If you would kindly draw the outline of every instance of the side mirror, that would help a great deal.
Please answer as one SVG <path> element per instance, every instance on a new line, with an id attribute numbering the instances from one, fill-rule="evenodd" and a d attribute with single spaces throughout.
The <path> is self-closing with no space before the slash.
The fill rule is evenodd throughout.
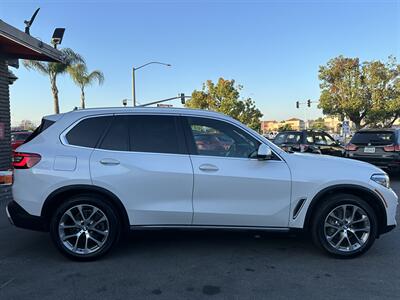
<path id="1" fill-rule="evenodd" d="M 272 151 L 270 147 L 268 145 L 264 144 L 260 144 L 260 145 L 257 152 L 257 158 L 260 160 L 268 160 L 272 158 Z"/>

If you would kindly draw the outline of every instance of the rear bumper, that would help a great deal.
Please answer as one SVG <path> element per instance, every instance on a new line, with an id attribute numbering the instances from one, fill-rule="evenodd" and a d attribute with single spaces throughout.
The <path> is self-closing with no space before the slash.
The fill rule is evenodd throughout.
<path id="1" fill-rule="evenodd" d="M 370 163 L 371 164 L 375 165 L 381 168 L 396 169 L 400 169 L 400 156 L 398 156 L 391 158 L 383 158 L 371 157 L 353 154 L 351 153 L 347 153 L 346 156 L 347 158 L 354 159 Z"/>
<path id="2" fill-rule="evenodd" d="M 47 226 L 42 217 L 34 216 L 31 215 L 27 212 L 15 201 L 10 201 L 6 207 L 6 211 L 8 218 L 11 223 L 17 227 L 38 231 L 47 231 Z"/>

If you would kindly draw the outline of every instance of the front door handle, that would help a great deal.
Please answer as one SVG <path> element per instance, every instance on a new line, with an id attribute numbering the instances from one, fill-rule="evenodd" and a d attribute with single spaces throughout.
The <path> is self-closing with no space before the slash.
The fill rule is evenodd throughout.
<path id="1" fill-rule="evenodd" d="M 118 165 L 121 163 L 118 160 L 110 158 L 105 158 L 101 160 L 100 159 L 100 163 L 104 165 Z"/>
<path id="2" fill-rule="evenodd" d="M 211 164 L 203 164 L 199 166 L 199 169 L 203 171 L 217 171 L 220 169 L 216 166 Z"/>

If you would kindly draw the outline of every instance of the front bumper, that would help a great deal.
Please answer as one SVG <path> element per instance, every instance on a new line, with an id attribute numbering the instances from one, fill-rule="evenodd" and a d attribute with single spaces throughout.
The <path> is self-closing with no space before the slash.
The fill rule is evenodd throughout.
<path id="1" fill-rule="evenodd" d="M 12 201 L 7 204 L 6 208 L 6 212 L 10 222 L 17 227 L 38 231 L 47 231 L 46 223 L 42 217 L 35 216 L 31 215 L 27 212 L 15 201 Z"/>

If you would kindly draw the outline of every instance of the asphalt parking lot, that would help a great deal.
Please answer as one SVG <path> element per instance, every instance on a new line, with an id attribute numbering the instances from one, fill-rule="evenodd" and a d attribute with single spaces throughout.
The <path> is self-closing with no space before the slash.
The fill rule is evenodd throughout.
<path id="1" fill-rule="evenodd" d="M 315 248 L 306 237 L 295 235 L 281 235 L 256 232 L 200 231 L 191 232 L 175 230 L 134 232 L 112 253 L 99 261 L 84 263 L 73 262 L 61 256 L 53 246 L 48 234 L 28 231 L 11 226 L 6 218 L 3 199 L 0 209 L 0 299 L 221 299 L 277 299 L 281 298 L 326 299 L 400 299 L 400 232 L 398 228 L 388 234 L 381 237 L 367 254 L 357 259 L 345 260 L 334 259 L 326 256 Z M 392 179 L 392 185 L 398 194 L 400 193 L 400 176 Z"/>

